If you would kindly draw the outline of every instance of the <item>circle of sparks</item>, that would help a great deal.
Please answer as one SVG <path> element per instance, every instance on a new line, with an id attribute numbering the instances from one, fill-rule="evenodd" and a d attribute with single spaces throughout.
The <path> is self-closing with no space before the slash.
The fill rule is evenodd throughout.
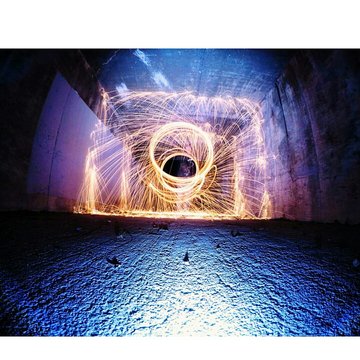
<path id="1" fill-rule="evenodd" d="M 152 137 L 150 141 L 149 152 L 149 157 L 155 171 L 159 186 L 157 187 L 151 182 L 149 185 L 154 191 L 166 201 L 172 203 L 188 201 L 194 198 L 200 192 L 205 181 L 205 177 L 213 166 L 214 155 L 213 150 L 213 146 L 209 135 L 196 126 L 192 124 L 184 122 L 174 122 L 162 126 Z M 190 177 L 179 177 L 168 174 L 163 169 L 167 161 L 176 156 L 184 156 L 189 158 L 195 163 L 196 171 L 194 176 Z M 202 166 L 198 163 L 204 158 Z M 173 145 L 169 148 L 169 144 Z"/>

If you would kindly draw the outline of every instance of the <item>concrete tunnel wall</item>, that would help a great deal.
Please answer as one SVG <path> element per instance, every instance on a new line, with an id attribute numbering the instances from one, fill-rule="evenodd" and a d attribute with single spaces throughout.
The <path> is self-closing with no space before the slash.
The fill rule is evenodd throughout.
<path id="1" fill-rule="evenodd" d="M 98 112 L 101 99 L 99 95 L 100 85 L 90 67 L 79 50 L 55 50 L 15 49 L 13 50 L 0 50 L 0 92 L 2 96 L 0 111 L 0 195 L 0 210 L 21 210 L 38 208 L 32 203 L 33 197 L 28 198 L 27 183 L 33 145 L 41 114 L 50 89 L 57 73 L 59 71 L 70 85 L 96 115 Z"/>
<path id="2" fill-rule="evenodd" d="M 99 120 L 96 116 L 62 76 L 59 72 L 54 80 L 43 108 L 38 127 L 33 143 L 32 155 L 29 169 L 27 189 L 29 195 L 30 209 L 35 210 L 66 211 L 72 211 L 79 193 L 84 176 L 85 162 L 88 150 L 92 144 L 91 134 Z"/>
<path id="3" fill-rule="evenodd" d="M 268 185 L 273 207 L 273 218 L 281 217 L 298 220 L 326 222 L 360 223 L 360 80 L 360 53 L 342 50 L 322 51 L 303 51 L 294 57 L 262 103 L 262 108 L 265 121 L 264 125 L 265 137 L 268 158 Z"/>
<path id="4" fill-rule="evenodd" d="M 96 130 L 105 138 L 113 137 L 112 133 L 106 128 L 60 73 L 57 73 L 43 107 L 38 126 L 33 142 L 33 146 L 28 176 L 27 188 L 30 210 L 67 211 L 72 212 L 79 196 L 85 177 L 85 169 L 88 154 L 94 143 L 92 133 Z M 106 199 L 107 194 L 115 189 L 117 181 L 120 177 L 120 169 L 114 169 L 112 178 L 103 189 L 102 198 Z M 110 151 L 106 151 L 102 156 L 111 157 L 114 152 L 120 153 L 120 141 L 118 146 L 113 146 Z M 95 157 L 100 158 L 99 153 Z"/>

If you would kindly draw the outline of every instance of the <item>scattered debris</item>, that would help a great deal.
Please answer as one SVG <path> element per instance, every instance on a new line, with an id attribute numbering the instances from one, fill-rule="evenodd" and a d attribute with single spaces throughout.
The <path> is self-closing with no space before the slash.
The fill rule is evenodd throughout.
<path id="1" fill-rule="evenodd" d="M 107 258 L 107 260 L 106 258 L 107 262 L 115 266 L 116 267 L 121 265 L 121 261 L 120 263 L 117 258 L 115 256 L 111 259 Z"/>
<path id="2" fill-rule="evenodd" d="M 183 260 L 187 266 L 188 264 L 189 266 L 189 258 L 188 251 L 187 251 L 183 259 Z"/>
<path id="3" fill-rule="evenodd" d="M 166 223 L 153 223 L 153 228 L 159 228 L 157 229 L 161 230 L 159 229 L 168 230 L 168 224 Z"/>
<path id="4" fill-rule="evenodd" d="M 244 234 L 242 233 L 237 230 L 231 230 L 231 235 L 234 237 L 238 236 L 242 236 Z"/>

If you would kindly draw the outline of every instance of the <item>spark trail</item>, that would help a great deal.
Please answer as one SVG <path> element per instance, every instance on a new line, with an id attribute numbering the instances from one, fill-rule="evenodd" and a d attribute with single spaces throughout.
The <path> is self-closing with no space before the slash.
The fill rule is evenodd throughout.
<path id="1" fill-rule="evenodd" d="M 94 144 L 89 150 L 86 162 L 83 185 L 74 211 L 84 213 L 99 213 L 130 216 L 208 218 L 268 218 L 272 215 L 269 195 L 266 189 L 266 158 L 262 128 L 262 117 L 257 105 L 246 99 L 226 97 L 198 97 L 189 92 L 179 93 L 151 92 L 128 92 L 120 93 L 116 91 L 112 93 L 103 93 L 102 118 L 92 135 Z M 191 176 L 179 177 L 164 171 L 165 164 L 178 156 L 190 159 L 195 165 L 195 173 Z"/>

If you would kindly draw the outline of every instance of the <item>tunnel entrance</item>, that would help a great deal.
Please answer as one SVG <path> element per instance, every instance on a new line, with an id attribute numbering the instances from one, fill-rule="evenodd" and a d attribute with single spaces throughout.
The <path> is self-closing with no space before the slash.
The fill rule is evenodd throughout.
<path id="1" fill-rule="evenodd" d="M 175 156 L 171 158 L 164 164 L 163 171 L 170 175 L 177 177 L 191 177 L 195 175 L 196 173 L 196 167 L 194 162 L 190 157 L 184 156 Z"/>

